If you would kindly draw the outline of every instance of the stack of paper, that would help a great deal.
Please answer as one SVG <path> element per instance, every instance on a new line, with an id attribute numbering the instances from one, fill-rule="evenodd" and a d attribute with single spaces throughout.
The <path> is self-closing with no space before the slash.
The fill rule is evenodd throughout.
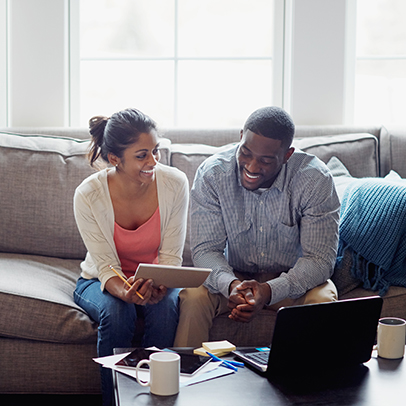
<path id="1" fill-rule="evenodd" d="M 194 353 L 198 355 L 202 355 L 207 356 L 207 353 L 210 353 L 219 357 L 226 355 L 232 351 L 236 350 L 236 348 L 233 344 L 226 340 L 222 340 L 224 341 L 220 341 L 206 342 L 202 343 L 202 347 L 194 350 Z"/>
<path id="2" fill-rule="evenodd" d="M 225 368 L 218 368 L 222 362 L 211 362 L 207 364 L 194 375 L 188 376 L 180 375 L 180 387 L 188 386 L 215 378 L 227 375 L 232 374 L 232 370 Z M 117 362 L 126 356 L 130 354 L 130 352 L 121 354 L 96 358 L 94 358 L 94 361 L 102 365 L 103 367 L 112 369 L 135 378 L 136 378 L 136 368 L 128 367 L 124 367 L 117 365 Z M 139 376 L 141 380 L 149 381 L 149 369 L 144 371 L 140 371 Z"/>

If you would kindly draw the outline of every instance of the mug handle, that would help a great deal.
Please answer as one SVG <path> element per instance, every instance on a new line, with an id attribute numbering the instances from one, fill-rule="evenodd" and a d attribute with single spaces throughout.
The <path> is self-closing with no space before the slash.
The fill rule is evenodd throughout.
<path id="1" fill-rule="evenodd" d="M 137 381 L 140 385 L 145 387 L 150 385 L 150 382 L 148 381 L 142 381 L 138 376 L 139 368 L 144 364 L 150 364 L 150 361 L 145 359 L 139 361 L 136 367 L 136 379 Z"/>

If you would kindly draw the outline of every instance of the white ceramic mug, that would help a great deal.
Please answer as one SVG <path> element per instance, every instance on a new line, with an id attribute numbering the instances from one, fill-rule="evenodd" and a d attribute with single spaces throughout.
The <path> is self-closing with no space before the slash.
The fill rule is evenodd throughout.
<path id="1" fill-rule="evenodd" d="M 179 354 L 165 351 L 162 351 L 151 354 L 148 361 L 145 359 L 138 362 L 136 369 L 136 378 L 138 383 L 143 386 L 150 386 L 150 392 L 156 395 L 165 396 L 176 395 L 179 391 L 180 363 L 180 358 Z M 150 377 L 148 381 L 142 381 L 139 376 L 140 367 L 144 364 L 149 364 Z"/>
<path id="2" fill-rule="evenodd" d="M 400 318 L 389 317 L 379 319 L 378 328 L 377 348 L 379 357 L 390 359 L 398 359 L 404 357 L 406 330 L 406 321 Z"/>

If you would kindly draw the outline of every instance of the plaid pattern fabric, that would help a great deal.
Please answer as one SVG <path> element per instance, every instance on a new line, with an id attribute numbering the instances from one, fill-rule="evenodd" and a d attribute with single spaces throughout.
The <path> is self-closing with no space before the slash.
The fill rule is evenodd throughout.
<path id="1" fill-rule="evenodd" d="M 227 297 L 229 284 L 235 279 L 233 270 L 252 274 L 269 273 L 280 277 L 269 281 L 272 291 L 271 305 L 287 297 L 294 298 L 300 297 L 308 290 L 324 282 L 331 276 L 335 260 L 338 238 L 339 204 L 331 174 L 323 163 L 315 157 L 299 151 L 294 153 L 282 169 L 271 188 L 260 191 L 249 191 L 240 185 L 236 155 L 237 145 L 210 158 L 199 167 L 191 193 L 191 241 L 192 255 L 195 266 L 211 268 L 213 271 L 205 283 L 206 287 L 213 293 L 221 293 Z"/>

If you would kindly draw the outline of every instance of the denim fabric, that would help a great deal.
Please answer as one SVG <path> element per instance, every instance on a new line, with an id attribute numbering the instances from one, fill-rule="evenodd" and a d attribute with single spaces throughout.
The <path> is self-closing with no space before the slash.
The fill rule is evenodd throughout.
<path id="1" fill-rule="evenodd" d="M 91 318 L 99 324 L 97 348 L 99 357 L 113 355 L 113 348 L 124 348 L 131 347 L 135 331 L 137 316 L 137 307 L 141 307 L 145 318 L 145 332 L 143 338 L 143 347 L 156 346 L 161 348 L 172 347 L 178 322 L 178 299 L 179 289 L 168 289 L 167 295 L 158 303 L 153 305 L 138 306 L 133 304 L 129 304 L 117 298 L 106 291 L 101 291 L 101 282 L 97 279 L 88 280 L 79 277 L 74 295 L 75 302 L 86 311 Z M 101 373 L 103 400 L 104 405 L 112 405 L 113 395 L 112 373 L 110 369 L 102 368 Z"/>

